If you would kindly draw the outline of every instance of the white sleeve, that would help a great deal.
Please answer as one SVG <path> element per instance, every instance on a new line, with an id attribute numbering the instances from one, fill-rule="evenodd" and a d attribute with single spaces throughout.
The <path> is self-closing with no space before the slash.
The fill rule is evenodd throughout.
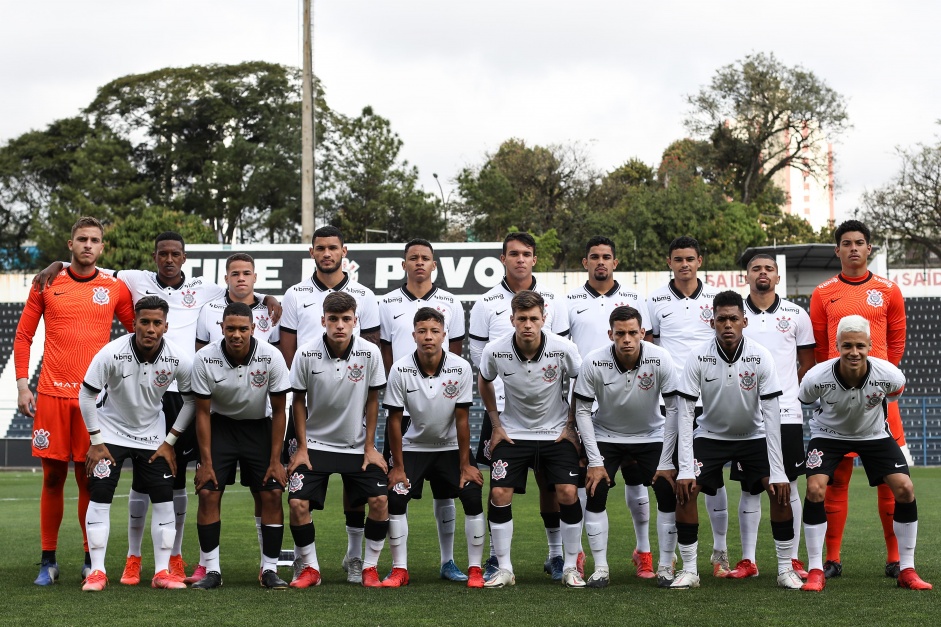
<path id="1" fill-rule="evenodd" d="M 588 467 L 603 467 L 603 459 L 598 448 L 594 432 L 591 408 L 593 403 L 576 397 L 574 400 L 575 404 L 575 417 L 579 433 L 588 461 Z"/>
<path id="2" fill-rule="evenodd" d="M 195 406 L 196 400 L 193 395 L 183 396 L 183 405 L 172 427 L 173 429 L 182 434 L 190 425 L 195 415 Z"/>
<path id="3" fill-rule="evenodd" d="M 210 340 L 210 336 L 208 308 L 208 303 L 202 306 L 197 319 L 196 332 L 196 341 L 203 344 L 208 344 Z"/>
<path id="4" fill-rule="evenodd" d="M 498 375 L 497 368 L 492 356 L 493 351 L 488 351 L 485 346 L 479 359 L 479 373 L 486 381 L 493 381 Z"/>
<path id="5" fill-rule="evenodd" d="M 391 322 L 389 314 L 389 308 L 385 306 L 379 306 L 379 312 L 380 340 L 384 343 L 391 344 Z"/>
<path id="6" fill-rule="evenodd" d="M 461 406 L 470 407 L 473 403 L 473 386 L 475 379 L 473 372 L 473 368 L 468 364 L 461 377 L 460 384 L 460 390 L 457 399 L 457 406 Z"/>
<path id="7" fill-rule="evenodd" d="M 568 311 L 567 302 L 560 302 L 557 297 L 553 302 L 553 311 L 552 332 L 561 336 L 568 336 L 570 333 L 570 325 Z"/>
<path id="8" fill-rule="evenodd" d="M 360 334 L 364 331 L 372 331 L 379 330 L 380 326 L 380 318 L 378 302 L 377 298 L 373 292 L 367 289 L 366 294 L 362 302 L 362 310 L 358 316 L 359 320 Z"/>
<path id="9" fill-rule="evenodd" d="M 298 330 L 297 302 L 295 290 L 289 289 L 285 294 L 282 300 L 282 316 L 279 322 L 280 327 L 288 332 L 292 331 L 296 333 Z"/>
<path id="10" fill-rule="evenodd" d="M 304 355 L 303 351 L 298 351 L 293 361 L 290 371 L 290 386 L 293 391 L 297 393 L 302 393 L 306 394 L 308 390 L 308 384 L 307 371 L 308 373 L 307 359 Z"/>
<path id="11" fill-rule="evenodd" d="M 666 415 L 664 425 L 664 435 L 662 451 L 658 466 L 658 470 L 675 470 L 672 459 L 674 450 L 676 447 L 677 441 L 679 402 L 680 397 L 676 393 L 663 397 L 666 411 Z"/>
<path id="12" fill-rule="evenodd" d="M 783 466 L 783 457 L 781 445 L 781 431 L 780 418 L 779 397 L 775 396 L 770 398 L 761 400 L 760 405 L 765 427 L 770 468 L 770 483 L 788 483 L 788 479 Z"/>
<path id="13" fill-rule="evenodd" d="M 479 368 L 481 365 L 481 357 L 484 348 L 489 341 L 490 313 L 484 305 L 482 301 L 478 300 L 472 308 L 470 316 L 469 343 L 470 358 L 473 365 Z"/>
<path id="14" fill-rule="evenodd" d="M 79 405 L 87 431 L 91 432 L 100 430 L 97 415 L 97 408 L 96 404 L 97 394 L 88 387 L 83 384 L 79 391 Z"/>
<path id="15" fill-rule="evenodd" d="M 655 338 L 659 338 L 660 332 L 659 319 L 654 308 L 650 303 L 649 297 L 646 302 L 646 308 L 648 316 L 645 319 L 650 326 L 647 329 L 651 331 Z"/>
<path id="16" fill-rule="evenodd" d="M 679 469 L 677 479 L 696 479 L 696 473 L 693 467 L 693 428 L 695 408 L 695 401 L 678 395 L 677 400 L 678 411 L 677 420 L 677 440 Z"/>
<path id="17" fill-rule="evenodd" d="M 449 341 L 463 340 L 466 335 L 466 326 L 464 310 L 456 295 L 452 308 L 452 313 L 450 325 L 447 331 Z"/>
<path id="18" fill-rule="evenodd" d="M 815 383 L 816 377 L 817 367 L 814 367 L 805 375 L 800 383 L 798 395 L 798 401 L 805 405 L 811 405 L 820 398 L 819 391 Z"/>
<path id="19" fill-rule="evenodd" d="M 193 362 L 186 358 L 181 356 L 180 363 L 177 369 L 175 378 L 177 382 L 179 393 L 188 395 L 193 393 L 192 378 Z"/>
<path id="20" fill-rule="evenodd" d="M 389 374 L 387 386 L 384 393 L 383 406 L 388 409 L 405 409 L 405 395 L 402 390 L 402 378 L 397 368 L 393 365 Z"/>
<path id="21" fill-rule="evenodd" d="M 273 349 L 271 357 L 272 357 L 271 371 L 268 382 L 268 388 L 269 394 L 277 394 L 287 392 L 291 389 L 289 372 L 283 357 L 277 349 Z"/>
<path id="22" fill-rule="evenodd" d="M 808 313 L 803 308 L 799 308 L 796 342 L 797 349 L 812 347 L 816 346 L 813 331 L 812 322 Z"/>
<path id="23" fill-rule="evenodd" d="M 369 389 L 374 390 L 381 389 L 385 387 L 387 383 L 381 354 L 379 348 L 370 343 L 370 354 L 369 365 L 372 371 L 369 375 Z"/>
<path id="24" fill-rule="evenodd" d="M 192 392 L 200 397 L 207 398 L 211 396 L 211 388 L 209 384 L 210 377 L 207 371 L 207 367 L 203 359 L 198 355 L 207 349 L 202 349 L 196 353 L 190 379 L 191 388 Z"/>

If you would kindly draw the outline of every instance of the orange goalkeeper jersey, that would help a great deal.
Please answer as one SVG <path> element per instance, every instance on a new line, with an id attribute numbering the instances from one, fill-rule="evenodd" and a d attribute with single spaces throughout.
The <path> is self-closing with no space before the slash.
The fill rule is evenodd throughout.
<path id="1" fill-rule="evenodd" d="M 40 318 L 45 319 L 45 336 L 43 360 L 37 391 L 45 395 L 77 399 L 80 386 L 93 357 L 109 341 L 114 315 L 130 331 L 133 326 L 134 312 L 130 292 L 123 282 L 97 270 L 89 276 L 78 276 L 67 268 L 61 272 L 43 292 L 32 289 L 17 327 L 14 344 L 16 379 L 28 377 L 30 349 Z"/>
<path id="2" fill-rule="evenodd" d="M 904 354 L 906 335 L 906 318 L 904 302 L 900 289 L 894 282 L 869 272 L 865 277 L 852 279 L 840 274 L 816 287 L 810 300 L 810 314 L 816 343 L 815 354 L 817 364 L 840 355 L 836 347 L 837 324 L 843 317 L 855 314 L 863 316 L 870 322 L 872 346 L 870 356 L 885 359 L 898 366 Z"/>

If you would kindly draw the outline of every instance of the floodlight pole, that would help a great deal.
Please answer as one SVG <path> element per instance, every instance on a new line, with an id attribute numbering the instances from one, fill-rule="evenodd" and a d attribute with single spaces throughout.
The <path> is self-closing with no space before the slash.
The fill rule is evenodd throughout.
<path id="1" fill-rule="evenodd" d="M 301 203 L 302 241 L 306 243 L 310 242 L 314 231 L 315 191 L 314 168 L 314 149 L 316 141 L 314 102 L 314 90 L 312 64 L 312 0 L 303 0 L 303 25 L 302 104 L 302 195 Z"/>

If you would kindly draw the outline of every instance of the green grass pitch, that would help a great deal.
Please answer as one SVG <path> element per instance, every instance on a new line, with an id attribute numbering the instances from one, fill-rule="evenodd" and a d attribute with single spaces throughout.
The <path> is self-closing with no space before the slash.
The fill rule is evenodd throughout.
<path id="1" fill-rule="evenodd" d="M 44 589 L 31 584 L 38 570 L 40 472 L 0 471 L 0 623 L 50 625 L 116 624 L 133 625 L 281 625 L 304 624 L 345 625 L 739 625 L 833 625 L 875 622 L 898 624 L 934 624 L 939 606 L 937 593 L 900 590 L 883 574 L 884 545 L 875 507 L 876 491 L 868 487 L 863 469 L 857 469 L 851 486 L 850 513 L 843 549 L 844 574 L 819 595 L 775 588 L 775 562 L 766 505 L 763 510 L 757 561 L 762 575 L 747 581 L 717 580 L 708 575 L 711 532 L 704 513 L 701 519 L 699 564 L 703 576 L 701 589 L 688 591 L 658 590 L 653 582 L 635 578 L 629 559 L 635 540 L 619 484 L 609 499 L 611 587 L 603 590 L 568 590 L 541 573 L 547 547 L 533 482 L 529 493 L 515 498 L 513 559 L 517 577 L 517 587 L 504 590 L 474 590 L 438 579 L 438 549 L 430 498 L 414 502 L 410 509 L 409 558 L 411 585 L 405 589 L 369 590 L 346 583 L 340 563 L 346 544 L 339 483 L 332 483 L 325 512 L 314 512 L 323 582 L 320 588 L 274 592 L 260 589 L 257 582 L 258 552 L 249 493 L 238 485 L 224 497 L 221 551 L 224 587 L 214 592 L 152 590 L 147 583 L 153 567 L 148 524 L 144 546 L 143 583 L 133 588 L 118 583 L 126 551 L 126 493 L 131 481 L 123 476 L 112 511 L 112 532 L 107 561 L 111 584 L 102 594 L 80 592 L 81 538 L 75 515 L 75 482 L 67 484 L 67 499 L 58 555 L 62 575 L 58 584 Z M 941 469 L 915 469 L 914 478 L 919 507 L 918 571 L 925 579 L 941 585 Z M 730 483 L 730 554 L 733 564 L 740 556 L 737 522 L 738 487 Z M 196 499 L 192 495 L 183 557 L 193 564 L 198 556 L 195 522 Z M 454 549 L 458 565 L 467 567 L 460 513 Z M 381 577 L 390 569 L 391 557 L 386 545 L 379 567 Z M 656 562 L 655 524 L 650 524 Z M 291 545 L 289 532 L 285 533 L 285 548 Z"/>

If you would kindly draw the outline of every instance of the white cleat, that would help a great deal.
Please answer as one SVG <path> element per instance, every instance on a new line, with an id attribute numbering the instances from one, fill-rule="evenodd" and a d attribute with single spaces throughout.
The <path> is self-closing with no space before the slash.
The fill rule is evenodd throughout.
<path id="1" fill-rule="evenodd" d="M 677 572 L 670 586 L 670 589 L 688 589 L 700 587 L 700 579 L 699 575 L 682 569 L 681 571 Z"/>
<path id="2" fill-rule="evenodd" d="M 499 568 L 492 578 L 486 581 L 484 585 L 485 588 L 501 588 L 515 585 L 515 576 L 513 572 L 503 568 Z"/>
<path id="3" fill-rule="evenodd" d="M 586 587 L 586 582 L 579 573 L 577 567 L 570 567 L 563 572 L 562 582 L 564 587 L 573 588 L 582 588 Z"/>
<path id="4" fill-rule="evenodd" d="M 793 570 L 789 570 L 781 573 L 777 576 L 777 585 L 782 588 L 791 589 L 799 589 L 803 586 L 803 582 L 798 574 Z"/>
<path id="5" fill-rule="evenodd" d="M 591 588 L 604 588 L 608 586 L 610 582 L 609 574 L 609 570 L 605 569 L 597 569 L 589 578 L 586 583 L 586 587 Z"/>
<path id="6" fill-rule="evenodd" d="M 674 580 L 675 576 L 674 565 L 662 565 L 658 567 L 657 573 L 657 586 L 661 588 L 669 588 Z"/>
<path id="7" fill-rule="evenodd" d="M 358 557 L 349 558 L 344 555 L 341 565 L 343 569 L 347 574 L 347 581 L 350 583 L 361 584 L 362 582 L 363 561 Z"/>

